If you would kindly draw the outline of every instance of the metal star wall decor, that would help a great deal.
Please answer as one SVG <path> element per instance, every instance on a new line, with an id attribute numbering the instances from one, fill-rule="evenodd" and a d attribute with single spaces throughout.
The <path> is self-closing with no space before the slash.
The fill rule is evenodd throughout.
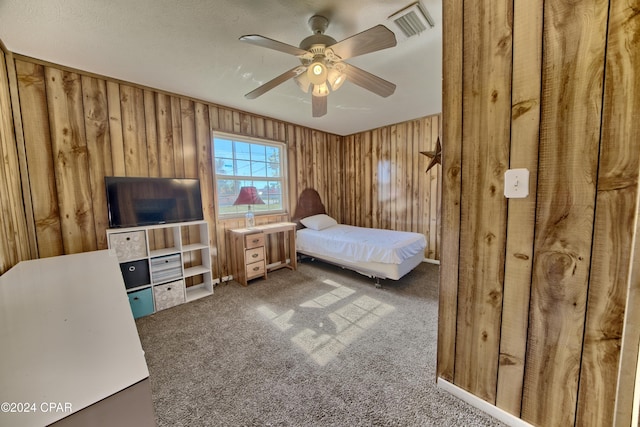
<path id="1" fill-rule="evenodd" d="M 426 170 L 427 173 L 432 167 L 433 167 L 437 164 L 442 164 L 441 161 L 441 146 L 440 139 L 438 136 L 436 144 L 436 149 L 433 151 L 421 151 L 420 153 L 427 156 L 431 158 L 431 160 Z"/>

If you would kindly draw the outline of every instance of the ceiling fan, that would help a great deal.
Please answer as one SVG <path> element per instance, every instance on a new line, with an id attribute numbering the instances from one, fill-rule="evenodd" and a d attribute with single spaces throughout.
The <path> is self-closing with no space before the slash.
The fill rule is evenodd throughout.
<path id="1" fill-rule="evenodd" d="M 254 99 L 279 85 L 289 79 L 294 78 L 299 87 L 307 94 L 311 89 L 312 97 L 312 117 L 323 117 L 327 111 L 327 96 L 329 92 L 337 90 L 346 80 L 383 97 L 387 97 L 394 93 L 396 85 L 359 68 L 344 62 L 344 60 L 395 46 L 397 42 L 394 33 L 381 24 L 338 42 L 324 33 L 330 22 L 324 16 L 314 15 L 308 21 L 313 34 L 303 40 L 297 47 L 258 35 L 245 35 L 240 37 L 240 41 L 290 54 L 298 57 L 301 64 L 267 82 L 244 96 L 249 99 Z"/>

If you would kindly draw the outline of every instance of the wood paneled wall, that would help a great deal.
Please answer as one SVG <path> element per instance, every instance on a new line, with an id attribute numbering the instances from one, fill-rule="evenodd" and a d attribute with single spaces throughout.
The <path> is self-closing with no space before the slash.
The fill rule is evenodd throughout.
<path id="1" fill-rule="evenodd" d="M 475 1 L 455 0 L 444 3 L 443 196 L 442 219 L 443 229 L 438 356 L 438 376 L 535 426 L 630 425 L 640 322 L 627 311 L 638 302 L 640 252 L 632 245 L 637 232 L 640 155 L 640 21 L 640 1 Z M 504 199 L 503 174 L 508 168 L 528 168 L 531 173 L 528 199 Z"/>
<path id="2" fill-rule="evenodd" d="M 24 141 L 38 257 L 45 257 L 107 248 L 105 231 L 108 226 L 104 179 L 106 175 L 177 177 L 201 178 L 205 218 L 211 225 L 210 243 L 213 249 L 213 277 L 224 277 L 230 273 L 227 257 L 227 228 L 240 226 L 242 222 L 237 219 L 218 221 L 215 214 L 211 143 L 213 132 L 220 131 L 290 143 L 289 147 L 304 147 L 320 141 L 337 141 L 337 137 L 303 129 L 277 121 L 158 91 L 86 74 L 18 56 L 15 61 L 21 118 L 29 126 L 24 126 Z M 289 171 L 293 177 L 311 185 L 321 183 L 328 190 L 338 187 L 331 173 L 320 173 L 295 157 L 308 155 L 290 149 L 289 156 L 293 156 Z M 259 216 L 258 223 L 286 220 L 286 215 Z M 295 200 L 297 186 L 292 186 L 290 197 Z"/>
<path id="3" fill-rule="evenodd" d="M 0 233 L 4 236 L 0 240 L 0 274 L 20 261 L 32 259 L 31 248 L 29 244 L 29 236 L 21 183 L 18 149 L 14 129 L 9 78 L 12 68 L 6 64 L 11 62 L 11 54 L 5 51 L 4 47 L 0 43 L 0 219 Z"/>
<path id="4" fill-rule="evenodd" d="M 312 187 L 318 190 L 330 214 L 340 221 L 356 225 L 419 231 L 428 235 L 430 246 L 424 255 L 437 259 L 438 166 L 428 174 L 424 172 L 429 159 L 418 152 L 433 149 L 439 130 L 439 120 L 437 116 L 391 126 L 347 137 L 335 135 L 103 77 L 21 56 L 9 54 L 4 76 L 14 74 L 14 83 L 3 81 L 0 103 L 2 111 L 2 142 L 12 153 L 13 159 L 2 172 L 11 178 L 2 183 L 15 189 L 0 196 L 4 208 L 16 221 L 2 220 L 3 228 L 20 227 L 19 234 L 8 229 L 7 234 L 16 238 L 4 240 L 2 273 L 21 259 L 53 256 L 106 248 L 107 209 L 104 187 L 104 175 L 201 178 L 205 216 L 210 225 L 213 277 L 223 278 L 231 274 L 227 251 L 227 229 L 243 226 L 243 218 L 218 220 L 215 213 L 211 140 L 216 131 L 286 143 L 289 189 L 289 212 L 294 211 L 298 196 L 304 188 Z M 258 223 L 288 220 L 288 214 L 257 217 Z M 278 257 L 279 243 L 271 238 L 271 251 Z M 14 137 L 11 110 L 13 100 L 17 126 Z M 23 199 L 20 172 L 25 189 Z"/>
<path id="5" fill-rule="evenodd" d="M 439 256 L 440 166 L 436 166 L 426 172 L 427 167 L 431 159 L 420 152 L 434 152 L 440 129 L 440 116 L 436 115 L 417 120 L 409 121 L 344 137 L 344 215 L 341 222 L 361 226 L 423 233 L 427 238 L 428 245 L 425 251 L 425 257 L 438 260 Z"/>

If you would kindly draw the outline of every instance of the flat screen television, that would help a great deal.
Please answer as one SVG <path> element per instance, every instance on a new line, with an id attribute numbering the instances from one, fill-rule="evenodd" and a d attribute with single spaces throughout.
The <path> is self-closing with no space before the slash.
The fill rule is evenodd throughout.
<path id="1" fill-rule="evenodd" d="M 107 199 L 109 223 L 109 228 L 117 228 L 203 220 L 203 215 L 200 183 L 198 179 L 178 178 L 130 177 L 120 177 L 106 176 L 105 181 Z"/>

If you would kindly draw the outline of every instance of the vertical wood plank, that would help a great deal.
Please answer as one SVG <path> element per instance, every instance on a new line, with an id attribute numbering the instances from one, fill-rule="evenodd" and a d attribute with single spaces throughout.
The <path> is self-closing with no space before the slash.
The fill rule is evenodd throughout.
<path id="1" fill-rule="evenodd" d="M 275 140 L 279 140 L 281 138 L 277 134 L 277 127 L 274 122 L 274 120 L 267 119 L 263 121 L 264 132 L 264 136 L 269 139 Z M 288 145 L 289 137 L 289 133 L 291 125 L 287 125 L 285 133 L 281 136 Z"/>
<path id="2" fill-rule="evenodd" d="M 111 149 L 113 172 L 113 176 L 126 176 L 124 139 L 123 131 L 121 103 L 120 98 L 120 88 L 119 84 L 108 80 L 106 84 L 107 90 L 107 99 L 109 118 L 109 132 L 111 144 Z"/>
<path id="3" fill-rule="evenodd" d="M 620 370 L 619 382 L 622 390 L 632 390 L 634 385 L 633 364 L 625 365 L 630 355 L 637 352 L 640 321 L 636 318 L 635 323 L 627 323 L 626 330 L 635 332 L 635 337 L 622 341 L 625 306 L 628 298 L 628 280 L 631 275 L 634 233 L 630 233 L 638 217 L 637 202 L 640 162 L 639 146 L 640 124 L 640 22 L 638 15 L 640 0 L 626 2 L 610 2 L 609 14 L 601 141 L 598 174 L 592 256 L 589 280 L 588 301 L 576 420 L 576 425 L 615 425 L 631 424 L 632 393 L 626 392 L 616 394 L 616 383 L 612 380 Z M 616 396 L 620 417 L 614 418 Z M 628 311 L 637 312 L 637 305 L 628 305 Z M 621 347 L 628 353 L 621 358 Z"/>
<path id="4" fill-rule="evenodd" d="M 183 140 L 182 150 L 183 164 L 185 177 L 190 178 L 198 178 L 198 163 L 196 154 L 197 150 L 196 143 L 195 106 L 194 101 L 182 99 L 180 100 L 181 112 L 182 134 L 182 142 Z"/>
<path id="5" fill-rule="evenodd" d="M 176 97 L 172 96 L 170 101 L 171 103 L 171 119 L 173 139 L 173 146 L 172 161 L 175 173 L 174 177 L 178 177 L 183 178 L 185 174 L 183 144 L 182 133 L 182 117 L 180 99 Z"/>
<path id="6" fill-rule="evenodd" d="M 353 224 L 353 220 L 351 216 L 353 211 L 351 201 L 352 203 L 354 197 L 353 182 L 354 178 L 353 171 L 351 164 L 353 156 L 352 151 L 354 135 L 344 138 L 344 163 L 345 185 L 345 210 L 343 219 L 346 224 Z"/>
<path id="7" fill-rule="evenodd" d="M 304 176 L 305 187 L 315 187 L 314 178 L 313 151 L 313 140 L 314 130 L 302 129 L 306 143 L 301 145 L 301 155 L 303 156 L 305 168 L 302 172 Z"/>
<path id="8" fill-rule="evenodd" d="M 243 128 L 242 124 L 241 113 L 238 111 L 232 110 L 234 111 L 230 111 L 231 121 L 231 128 L 233 133 L 238 134 L 243 134 Z"/>
<path id="9" fill-rule="evenodd" d="M 7 76 L 9 84 L 9 92 L 11 99 L 16 146 L 20 171 L 20 179 L 22 195 L 24 218 L 27 229 L 27 234 L 21 238 L 28 246 L 30 252 L 20 259 L 33 259 L 38 254 L 36 228 L 34 216 L 33 206 L 31 198 L 31 190 L 28 172 L 28 167 L 24 131 L 24 123 L 20 106 L 19 84 L 15 60 L 13 54 L 7 51 L 5 54 L 7 69 Z"/>
<path id="10" fill-rule="evenodd" d="M 462 0 L 443 1 L 443 76 L 447 77 L 443 79 L 442 150 L 442 193 L 441 226 L 442 233 L 439 290 L 437 361 L 436 371 L 438 376 L 450 382 L 454 381 L 456 331 L 459 267 L 460 259 L 459 255 L 462 149 L 462 134 L 463 106 L 462 102 L 463 84 L 463 35 L 464 13 Z"/>
<path id="11" fill-rule="evenodd" d="M 420 155 L 420 148 L 424 135 L 421 134 L 421 126 L 422 120 L 415 120 L 411 130 L 411 140 L 412 146 L 410 154 L 412 159 L 411 178 L 411 184 L 410 188 L 411 192 L 411 199 L 410 197 L 412 217 L 410 231 L 422 233 L 423 222 L 421 207 L 421 182 L 425 175 L 419 168 L 420 158 L 425 156 Z"/>
<path id="12" fill-rule="evenodd" d="M 210 105 L 208 106 L 209 114 L 210 128 L 212 132 L 216 130 L 221 130 L 219 122 L 219 108 L 216 106 Z"/>
<path id="13" fill-rule="evenodd" d="M 29 245 L 29 235 L 27 227 L 25 205 L 23 201 L 18 146 L 16 139 L 10 94 L 9 78 L 5 53 L 0 49 L 0 158 L 2 160 L 0 167 L 0 228 L 3 233 L 4 239 L 0 246 L 0 274 L 8 269 L 19 261 L 29 259 L 31 249 Z"/>
<path id="14" fill-rule="evenodd" d="M 238 133 L 245 135 L 253 135 L 252 122 L 250 117 L 247 113 L 237 112 L 238 129 Z"/>
<path id="15" fill-rule="evenodd" d="M 145 132 L 148 168 L 148 173 L 150 177 L 159 177 L 160 172 L 159 165 L 159 159 L 158 138 L 156 122 L 156 104 L 155 93 L 150 90 L 144 90 L 143 96 L 145 128 Z"/>
<path id="16" fill-rule="evenodd" d="M 302 184 L 303 188 L 312 187 L 313 185 L 312 177 L 309 173 L 311 166 L 309 156 L 309 150 L 304 149 L 305 141 L 308 145 L 311 140 L 311 131 L 298 127 L 298 131 L 300 134 L 298 141 L 299 141 L 297 155 L 300 156 L 302 169 L 298 171 L 298 176 Z"/>
<path id="17" fill-rule="evenodd" d="M 111 143 L 109 135 L 109 122 L 106 85 L 104 81 L 93 77 L 83 76 L 81 78 L 87 150 L 89 168 L 90 184 L 94 214 L 93 218 L 96 235 L 97 249 L 104 249 L 108 247 L 106 231 L 109 225 L 104 177 L 113 175 L 113 171 L 111 151 Z"/>
<path id="18" fill-rule="evenodd" d="M 363 216 L 361 223 L 363 227 L 373 227 L 372 217 L 373 215 L 373 205 L 372 200 L 375 194 L 372 177 L 373 161 L 373 153 L 371 137 L 371 132 L 365 132 L 363 136 L 362 149 L 362 163 L 361 167 L 363 171 L 363 183 L 361 190 L 364 199 L 363 204 L 364 209 Z"/>
<path id="19" fill-rule="evenodd" d="M 353 211 L 352 218 L 352 225 L 362 224 L 362 208 L 364 193 L 362 190 L 362 167 L 361 160 L 362 134 L 355 134 L 352 140 L 352 159 L 351 167 L 353 171 L 353 181 L 352 188 L 353 186 L 354 197 L 352 200 L 352 207 Z"/>
<path id="20" fill-rule="evenodd" d="M 430 195 L 430 173 L 426 171 L 430 160 L 427 156 L 420 154 L 417 159 L 416 171 L 421 178 L 418 181 L 418 216 L 421 222 L 418 225 L 418 232 L 425 234 L 428 242 L 431 230 L 429 226 L 430 222 L 428 203 Z M 421 136 L 418 141 L 417 152 L 429 151 L 430 148 L 428 144 L 430 133 L 431 120 L 422 120 L 416 130 Z M 429 245 L 425 249 L 425 257 L 428 257 Z"/>
<path id="21" fill-rule="evenodd" d="M 392 180 L 391 172 L 393 167 L 391 156 L 391 127 L 386 127 L 381 130 L 381 142 L 382 140 L 381 157 L 382 160 L 379 172 L 381 176 L 380 209 L 382 219 L 380 223 L 380 228 L 387 229 L 391 229 L 392 225 L 391 224 L 390 208 L 392 200 L 391 190 Z"/>
<path id="22" fill-rule="evenodd" d="M 298 159 L 295 154 L 295 135 L 293 125 L 288 125 L 287 128 L 286 148 L 287 152 L 287 172 L 288 191 L 289 211 L 290 219 L 295 211 L 297 204 L 297 198 L 301 191 L 297 184 L 296 176 L 298 167 L 297 164 Z M 269 135 L 269 131 L 271 128 L 267 123 L 267 135 Z"/>
<path id="23" fill-rule="evenodd" d="M 197 162 L 197 172 L 200 180 L 203 210 L 203 216 L 209 225 L 209 244 L 211 248 L 211 258 L 212 273 L 213 277 L 220 278 L 220 272 L 219 259 L 221 255 L 219 252 L 217 239 L 215 239 L 218 224 L 215 211 L 215 200 L 213 180 L 214 173 L 212 160 L 213 154 L 212 143 L 213 139 L 210 126 L 210 117 L 207 105 L 198 102 L 194 104 L 195 114 L 195 130 Z"/>
<path id="24" fill-rule="evenodd" d="M 251 120 L 251 129 L 253 130 L 252 134 L 256 137 L 262 138 L 266 137 L 265 126 L 265 119 L 262 117 L 255 117 L 249 116 L 249 120 Z"/>
<path id="25" fill-rule="evenodd" d="M 23 128 L 28 169 L 28 173 L 31 190 L 31 195 L 37 240 L 37 257 L 47 257 L 60 255 L 64 253 L 62 240 L 58 198 L 56 189 L 50 126 L 48 118 L 44 66 L 19 60 L 15 60 L 18 79 L 18 88 L 23 122 L 29 124 Z"/>
<path id="26" fill-rule="evenodd" d="M 524 373 L 533 252 L 538 151 L 540 116 L 540 97 L 542 49 L 542 25 L 543 1 L 518 0 L 514 2 L 514 32 L 511 123 L 511 141 L 510 168 L 527 168 L 530 172 L 529 197 L 522 199 L 509 199 L 508 206 L 507 241 L 505 267 L 504 302 L 503 306 L 496 406 L 516 416 L 520 416 L 522 390 L 524 379 Z"/>
<path id="27" fill-rule="evenodd" d="M 436 221 L 430 220 L 430 226 L 432 231 L 436 233 L 436 242 L 435 255 L 434 259 L 440 260 L 441 256 L 442 228 L 442 190 L 443 186 L 442 184 L 443 168 L 440 167 L 437 174 L 436 195 L 437 200 L 436 205 Z M 439 138 L 442 142 L 442 115 L 439 115 L 435 122 L 438 129 L 436 140 Z"/>
<path id="28" fill-rule="evenodd" d="M 640 359 L 639 355 L 640 345 L 640 311 L 633 309 L 640 305 L 640 221 L 636 220 L 634 229 L 632 231 L 634 237 L 630 257 L 630 269 L 627 281 L 627 296 L 620 363 L 618 374 L 613 426 L 620 427 L 638 424 L 640 415 L 640 398 L 638 386 L 640 382 Z M 640 217 L 640 191 L 637 190 L 636 209 L 636 219 Z"/>
<path id="29" fill-rule="evenodd" d="M 536 224 L 529 330 L 522 409 L 522 419 L 534 424 L 565 425 L 574 424 L 582 348 L 592 240 L 601 110 L 605 43 L 600 34 L 605 34 L 608 5 L 598 1 L 571 2 L 557 0 L 545 1 L 544 22 L 541 134 L 539 158 Z"/>
<path id="30" fill-rule="evenodd" d="M 398 125 L 391 125 L 389 130 L 390 156 L 390 163 L 389 200 L 387 208 L 389 220 L 389 228 L 393 230 L 398 230 L 398 218 L 397 211 L 398 193 L 402 190 L 398 186 L 398 175 L 399 171 L 398 166 L 398 144 L 399 144 L 397 135 Z"/>
<path id="31" fill-rule="evenodd" d="M 441 166 L 434 166 L 430 172 L 429 191 L 430 196 L 429 203 L 429 221 L 428 225 L 429 233 L 429 247 L 428 258 L 438 260 L 440 257 L 440 231 L 441 191 L 442 167 Z M 439 117 L 433 116 L 429 126 L 430 132 L 430 142 L 433 151 L 437 149 L 437 144 L 440 134 Z"/>
<path id="32" fill-rule="evenodd" d="M 148 168 L 144 108 L 144 95 L 142 89 L 126 85 L 120 85 L 120 94 L 122 117 L 124 149 L 125 161 L 125 169 L 127 176 L 149 176 Z"/>
<path id="33" fill-rule="evenodd" d="M 45 70 L 48 109 L 53 150 L 56 187 L 59 198 L 62 238 L 65 254 L 91 251 L 97 249 L 95 228 L 93 220 L 92 198 L 88 164 L 84 119 L 82 108 L 82 93 L 80 75 L 48 67 Z"/>
<path id="34" fill-rule="evenodd" d="M 396 230 L 405 230 L 410 227 L 409 210 L 408 211 L 410 192 L 408 191 L 409 185 L 408 177 L 410 172 L 409 153 L 407 143 L 409 121 L 398 125 L 398 130 L 397 139 L 398 143 L 397 148 L 398 170 L 397 174 L 398 190 L 396 206 L 398 221 Z"/>
<path id="35" fill-rule="evenodd" d="M 339 188 L 335 197 L 335 203 L 334 208 L 340 213 L 337 217 L 341 219 L 341 222 L 344 222 L 345 216 L 346 197 L 344 176 L 345 164 L 345 155 L 346 149 L 342 139 L 336 139 L 334 143 L 336 156 L 335 160 L 336 172 L 336 178 L 338 182 Z"/>
<path id="36" fill-rule="evenodd" d="M 234 128 L 233 113 L 231 110 L 224 108 L 219 108 L 219 126 L 221 131 L 234 133 Z M 235 132 L 238 133 L 238 131 Z"/>
<path id="37" fill-rule="evenodd" d="M 322 171 L 319 154 L 321 143 L 321 138 L 318 132 L 312 131 L 311 134 L 311 143 L 306 150 L 309 154 L 310 168 L 308 171 L 311 175 L 312 186 L 318 191 L 321 196 L 325 196 L 325 184 L 322 180 Z"/>
<path id="38" fill-rule="evenodd" d="M 464 7 L 464 65 L 463 114 L 464 120 L 462 150 L 463 159 L 460 250 L 460 258 L 469 261 L 460 265 L 457 326 L 455 372 L 455 384 L 491 403 L 495 402 L 502 302 L 503 273 L 506 229 L 506 202 L 501 191 L 503 175 L 509 163 L 510 82 L 501 76 L 511 75 L 511 30 L 512 4 L 506 1 L 494 1 L 489 8 L 482 2 L 465 2 Z"/>
<path id="39" fill-rule="evenodd" d="M 379 134 L 378 130 L 372 130 L 370 133 L 371 159 L 371 165 L 370 169 L 371 179 L 371 198 L 370 202 L 371 216 L 370 214 L 371 227 L 379 228 L 380 215 L 379 204 L 380 193 L 379 182 L 380 149 L 379 138 Z"/>
<path id="40" fill-rule="evenodd" d="M 158 146 L 159 157 L 159 164 L 160 176 L 165 177 L 171 177 L 175 176 L 174 155 L 174 144 L 173 142 L 174 134 L 172 126 L 172 115 L 171 100 L 169 96 L 165 94 L 158 93 L 156 97 L 157 128 L 159 148 Z"/>

